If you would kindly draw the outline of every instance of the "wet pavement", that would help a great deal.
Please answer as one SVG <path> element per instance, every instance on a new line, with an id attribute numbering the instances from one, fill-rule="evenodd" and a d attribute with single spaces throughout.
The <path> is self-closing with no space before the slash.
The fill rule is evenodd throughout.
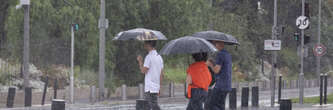
<path id="1" fill-rule="evenodd" d="M 135 106 L 136 100 L 124 100 L 126 101 L 118 100 L 105 100 L 107 101 L 100 102 L 93 104 L 80 103 L 72 104 L 66 104 L 66 110 L 135 110 Z M 182 95 L 180 94 L 181 95 L 176 95 L 176 97 L 170 98 L 159 98 L 159 104 L 162 110 L 185 110 L 187 105 L 188 100 Z M 238 110 L 279 110 L 279 106 L 277 105 L 274 107 L 270 107 L 270 91 L 260 91 L 260 95 L 259 100 L 260 108 L 252 108 L 251 106 L 251 102 L 249 102 L 249 108 L 240 108 L 240 100 L 241 102 L 240 94 L 236 95 L 238 96 L 237 101 Z M 293 103 L 293 110 L 333 110 L 333 104 L 325 106 L 319 106 L 308 104 L 304 104 L 302 105 Z M 9 108 L 0 108 L 0 110 L 51 110 L 51 105 L 49 104 L 44 106 L 35 105 L 31 107 L 26 108 L 22 107 L 7 109 Z M 300 92 L 296 89 L 287 89 L 282 91 L 282 98 L 297 98 L 298 96 L 298 92 Z M 319 88 L 309 88 L 305 89 L 305 96 L 308 97 L 314 96 L 318 96 L 319 92 Z M 331 93 L 333 92 L 333 88 L 328 88 L 328 92 Z M 226 107 L 228 108 L 228 100 L 226 103 Z M 249 100 L 251 100 L 251 96 L 250 94 Z M 276 98 L 277 100 L 277 95 Z"/>

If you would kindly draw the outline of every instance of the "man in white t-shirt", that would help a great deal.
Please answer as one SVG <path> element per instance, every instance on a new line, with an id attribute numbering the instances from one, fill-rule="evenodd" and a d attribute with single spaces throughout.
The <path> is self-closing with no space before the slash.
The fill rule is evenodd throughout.
<path id="1" fill-rule="evenodd" d="M 159 108 L 157 101 L 157 98 L 159 94 L 161 81 L 163 76 L 163 60 L 161 56 L 159 55 L 155 49 L 156 43 L 156 41 L 145 41 L 144 45 L 144 49 L 148 51 L 149 52 L 145 58 L 143 63 L 143 58 L 140 56 L 137 57 L 137 59 L 139 63 L 140 69 L 143 74 L 145 74 L 145 100 L 147 100 L 149 105 L 150 110 L 160 110 L 160 106 Z"/>

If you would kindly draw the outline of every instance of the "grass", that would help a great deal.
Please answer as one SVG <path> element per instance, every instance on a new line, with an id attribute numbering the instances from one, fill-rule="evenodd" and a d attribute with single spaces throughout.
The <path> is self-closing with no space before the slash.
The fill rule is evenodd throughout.
<path id="1" fill-rule="evenodd" d="M 177 83 L 184 83 L 186 78 L 186 74 L 184 68 L 178 67 L 174 67 L 176 68 L 165 68 L 165 76 L 164 76 L 167 80 Z"/>
<path id="2" fill-rule="evenodd" d="M 308 103 L 313 104 L 319 103 L 320 99 L 319 96 L 315 96 L 317 97 L 308 97 L 304 98 L 304 103 Z M 327 103 L 333 103 L 333 94 L 328 94 L 327 99 Z M 292 102 L 295 103 L 299 103 L 299 98 L 296 98 L 292 99 Z"/>

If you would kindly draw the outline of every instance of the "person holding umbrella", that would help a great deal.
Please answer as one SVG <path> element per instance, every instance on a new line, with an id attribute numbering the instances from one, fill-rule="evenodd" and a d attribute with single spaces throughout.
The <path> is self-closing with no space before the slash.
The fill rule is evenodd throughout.
<path id="1" fill-rule="evenodd" d="M 213 44 L 214 42 L 216 48 L 219 50 L 216 57 L 216 64 L 213 64 L 213 62 L 209 60 L 208 62 L 207 60 L 207 65 L 212 68 L 212 69 L 215 74 L 215 82 L 216 80 L 215 86 L 212 92 L 212 96 L 210 100 L 210 110 L 225 110 L 225 102 L 227 94 L 231 91 L 231 86 L 232 80 L 231 82 L 232 76 L 232 61 L 231 56 L 224 48 L 224 42 L 222 41 L 213 41 Z"/>
<path id="2" fill-rule="evenodd" d="M 149 102 L 148 103 L 149 110 L 160 110 L 160 107 L 158 106 L 157 99 L 160 89 L 160 85 L 163 75 L 163 61 L 162 57 L 158 54 L 155 48 L 157 39 L 158 40 L 167 40 L 167 39 L 164 34 L 159 31 L 143 28 L 137 28 L 129 30 L 120 32 L 119 32 L 113 40 L 135 40 L 144 41 L 144 49 L 148 51 L 148 53 L 143 62 L 143 57 L 139 55 L 137 58 L 141 72 L 145 75 L 145 88 L 145 100 Z"/>
<path id="3" fill-rule="evenodd" d="M 240 45 L 240 44 L 236 38 L 229 34 L 228 34 L 221 32 L 211 30 L 209 31 L 204 31 L 193 34 L 194 37 L 202 38 L 212 42 L 218 50 L 215 60 L 215 65 L 212 60 L 207 61 L 207 64 L 211 69 L 215 75 L 214 76 L 215 80 L 215 84 L 213 88 L 212 93 L 209 93 L 209 99 L 206 104 L 208 108 L 208 110 L 225 110 L 225 102 L 227 94 L 231 91 L 231 87 L 232 81 L 231 82 L 232 76 L 232 58 L 230 54 L 224 49 L 224 45 Z"/>
<path id="4" fill-rule="evenodd" d="M 188 85 L 187 91 L 187 95 L 185 96 L 189 98 L 189 104 L 188 102 L 187 110 L 203 110 L 203 103 L 204 103 L 207 96 L 208 87 L 211 81 L 211 76 L 208 69 L 207 64 L 206 66 L 207 54 L 209 52 L 213 52 L 217 51 L 213 44 L 209 43 L 208 41 L 204 39 L 191 36 L 184 36 L 186 37 L 181 37 L 173 40 L 167 43 L 162 49 L 160 53 L 163 55 L 178 54 L 192 54 L 192 56 L 195 61 L 193 64 L 191 64 L 187 70 L 187 75 L 186 82 Z"/>
<path id="5" fill-rule="evenodd" d="M 187 70 L 187 73 L 186 82 L 188 85 L 187 97 L 191 100 L 189 102 L 186 110 L 202 110 L 204 109 L 203 104 L 208 94 L 208 86 L 210 85 L 211 81 L 212 80 L 211 75 L 206 64 L 207 58 L 207 53 L 196 53 L 192 54 L 192 56 L 195 61 L 195 62 L 191 64 Z"/>
<path id="6" fill-rule="evenodd" d="M 142 56 L 139 55 L 137 58 L 141 72 L 145 75 L 145 100 L 148 101 L 149 110 L 160 110 L 157 100 L 159 94 L 161 81 L 163 76 L 163 67 L 164 69 L 163 61 L 162 57 L 158 54 L 155 48 L 156 44 L 156 41 L 144 41 L 144 49 L 149 52 L 145 58 L 143 63 L 143 60 Z"/>

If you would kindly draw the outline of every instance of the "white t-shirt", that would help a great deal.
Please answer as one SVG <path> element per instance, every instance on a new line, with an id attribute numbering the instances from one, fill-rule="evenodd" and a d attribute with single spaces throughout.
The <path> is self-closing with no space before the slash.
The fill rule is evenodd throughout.
<path id="1" fill-rule="evenodd" d="M 144 67 L 148 68 L 148 71 L 146 75 L 145 73 L 145 92 L 156 93 L 158 93 L 160 89 L 160 78 L 161 72 L 163 68 L 163 60 L 161 56 L 155 51 L 157 50 L 153 50 L 148 53 L 148 54 L 145 58 L 144 63 Z"/>

